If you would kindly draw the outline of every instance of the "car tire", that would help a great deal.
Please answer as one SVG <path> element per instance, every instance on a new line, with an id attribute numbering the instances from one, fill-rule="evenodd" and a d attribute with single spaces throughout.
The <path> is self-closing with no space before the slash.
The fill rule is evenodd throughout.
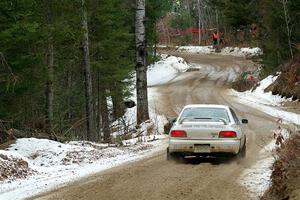
<path id="1" fill-rule="evenodd" d="M 246 139 L 245 142 L 242 148 L 237 155 L 238 160 L 239 159 L 242 159 L 246 157 Z"/>

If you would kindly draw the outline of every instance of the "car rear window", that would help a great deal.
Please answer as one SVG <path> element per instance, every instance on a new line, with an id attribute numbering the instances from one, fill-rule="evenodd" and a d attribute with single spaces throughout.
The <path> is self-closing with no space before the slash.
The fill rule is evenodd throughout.
<path id="1" fill-rule="evenodd" d="M 227 110 L 223 108 L 209 108 L 198 107 L 194 107 L 190 108 L 185 108 L 180 118 L 182 119 L 184 118 L 188 118 L 190 122 L 191 121 L 198 120 L 210 121 L 210 119 L 216 119 L 220 118 L 224 119 L 228 122 L 230 121 Z"/>

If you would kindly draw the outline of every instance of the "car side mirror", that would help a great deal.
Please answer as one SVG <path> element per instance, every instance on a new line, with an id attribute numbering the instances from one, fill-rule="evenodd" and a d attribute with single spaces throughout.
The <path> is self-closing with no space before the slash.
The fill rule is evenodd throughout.
<path id="1" fill-rule="evenodd" d="M 248 124 L 248 119 L 243 119 L 240 121 L 244 124 Z"/>

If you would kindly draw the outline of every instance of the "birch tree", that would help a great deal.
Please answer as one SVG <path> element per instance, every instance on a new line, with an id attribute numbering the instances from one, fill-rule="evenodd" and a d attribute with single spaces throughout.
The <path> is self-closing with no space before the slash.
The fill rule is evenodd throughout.
<path id="1" fill-rule="evenodd" d="M 87 14 L 85 2 L 85 0 L 81 0 L 82 14 L 82 19 L 83 39 L 82 43 L 83 47 L 82 46 L 83 54 L 83 64 L 82 62 L 84 72 L 85 82 L 85 96 L 86 112 L 87 140 L 94 141 L 96 140 L 96 137 L 94 125 L 94 119 L 92 95 L 92 82 L 91 71 L 89 53 L 89 38 L 88 31 Z"/>
<path id="2" fill-rule="evenodd" d="M 149 119 L 148 103 L 147 84 L 147 66 L 146 59 L 147 53 L 146 49 L 145 30 L 145 24 L 144 26 L 145 18 L 145 0 L 136 0 L 136 9 L 135 32 L 136 54 L 136 83 L 137 105 L 137 124 L 139 124 Z"/>

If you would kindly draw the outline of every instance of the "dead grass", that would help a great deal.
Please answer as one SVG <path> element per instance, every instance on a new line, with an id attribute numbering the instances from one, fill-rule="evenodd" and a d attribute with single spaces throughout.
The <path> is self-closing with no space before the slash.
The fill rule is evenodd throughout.
<path id="1" fill-rule="evenodd" d="M 276 159 L 273 165 L 271 179 L 271 186 L 261 199 L 266 200 L 281 199 L 279 200 L 291 199 L 300 200 L 300 134 L 292 134 L 288 140 L 280 148 L 276 149 L 277 153 Z"/>
<path id="2" fill-rule="evenodd" d="M 19 179 L 25 178 L 30 175 L 31 175 L 36 172 L 35 171 L 29 168 L 28 163 L 24 160 L 17 158 L 10 157 L 6 155 L 0 154 L 0 182 L 2 181 L 6 181 L 10 182 L 14 180 Z"/>
<path id="3" fill-rule="evenodd" d="M 300 99 L 300 54 L 299 54 L 294 57 L 294 59 L 282 66 L 281 73 L 281 74 L 277 80 L 267 88 L 266 87 L 266 91 L 272 91 L 273 94 L 278 94 L 284 97 L 291 98 L 294 100 Z"/>
<path id="4" fill-rule="evenodd" d="M 4 150 L 10 146 L 11 145 L 15 143 L 15 140 L 11 140 L 5 143 L 1 144 L 0 145 L 0 150 Z"/>
<path id="5" fill-rule="evenodd" d="M 237 91 L 239 92 L 243 92 L 251 89 L 254 87 L 255 87 L 255 86 L 257 82 L 250 80 L 240 78 L 240 79 L 232 83 L 232 88 Z"/>

